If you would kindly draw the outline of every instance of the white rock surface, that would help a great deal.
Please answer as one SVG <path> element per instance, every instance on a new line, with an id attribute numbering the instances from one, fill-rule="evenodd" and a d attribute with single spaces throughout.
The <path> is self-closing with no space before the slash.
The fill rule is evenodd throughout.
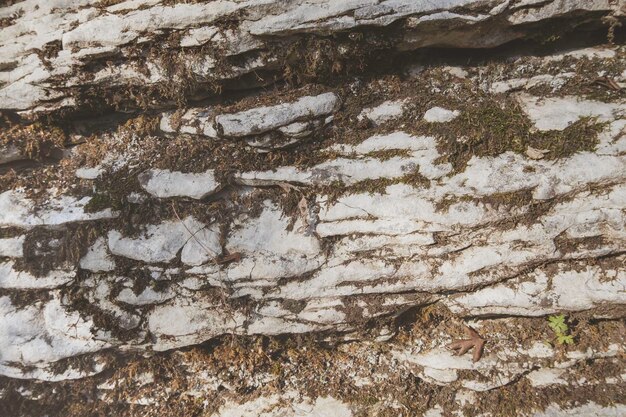
<path id="1" fill-rule="evenodd" d="M 447 174 L 451 169 L 451 165 L 446 163 L 436 164 L 439 155 L 435 138 L 422 136 L 411 136 L 404 132 L 399 131 L 386 135 L 377 135 L 365 140 L 361 144 L 353 146 L 347 145 L 335 145 L 329 149 L 348 156 L 361 155 L 357 158 L 338 158 L 323 162 L 309 169 L 304 170 L 293 167 L 280 167 L 271 171 L 257 172 L 246 172 L 236 175 L 239 182 L 249 185 L 267 185 L 277 182 L 293 182 L 307 184 L 329 184 L 335 181 L 340 181 L 347 185 L 354 184 L 364 180 L 386 178 L 399 178 L 417 171 L 426 178 L 435 179 Z M 409 156 L 398 156 L 383 160 L 367 156 L 369 152 L 404 148 L 409 151 Z"/>
<path id="2" fill-rule="evenodd" d="M 455 313 L 471 315 L 495 315 L 499 314 L 510 315 L 539 316 L 562 311 L 581 311 L 612 304 L 626 304 L 626 273 L 621 269 L 604 268 L 589 266 L 582 268 L 569 269 L 565 264 L 557 264 L 558 270 L 552 273 L 539 269 L 519 279 L 510 280 L 505 284 L 497 285 L 460 296 L 453 296 L 448 304 L 449 308 Z M 617 257 L 617 263 L 624 262 L 624 257 Z"/>
<path id="3" fill-rule="evenodd" d="M 0 239 L 0 257 L 8 257 L 19 258 L 23 256 L 23 248 L 26 236 L 23 235 L 10 238 L 6 238 Z"/>
<path id="4" fill-rule="evenodd" d="M 90 221 L 95 220 L 113 218 L 118 214 L 110 209 L 89 213 L 84 210 L 85 206 L 91 199 L 91 197 L 84 197 L 79 199 L 69 196 L 62 196 L 51 199 L 47 202 L 42 204 L 37 204 L 36 211 L 33 201 L 24 195 L 24 193 L 17 190 L 10 190 L 0 194 L 0 227 L 6 227 L 11 226 L 29 229 L 36 226 L 54 226 L 72 222 Z"/>
<path id="5" fill-rule="evenodd" d="M 522 89 L 526 90 L 540 86 L 550 87 L 551 90 L 555 91 L 562 87 L 571 78 L 576 75 L 575 72 L 566 72 L 555 75 L 545 74 L 539 75 L 529 78 L 515 78 L 502 81 L 497 81 L 491 84 L 489 88 L 489 92 L 496 94 L 504 93 L 509 91 Z"/>
<path id="6" fill-rule="evenodd" d="M 16 270 L 13 261 L 0 263 L 0 288 L 7 289 L 50 289 L 59 287 L 70 282 L 74 279 L 76 272 L 72 270 L 53 270 L 42 276 L 37 276 L 25 271 Z"/>
<path id="7" fill-rule="evenodd" d="M 534 414 L 533 417 L 563 417 L 578 416 L 601 417 L 618 417 L 623 416 L 626 412 L 626 405 L 621 404 L 617 404 L 613 406 L 601 406 L 593 402 L 577 407 L 564 409 L 557 405 L 551 405 L 545 410 Z"/>
<path id="8" fill-rule="evenodd" d="M 223 114 L 215 117 L 215 122 L 220 134 L 226 137 L 241 137 L 263 133 L 300 120 L 323 116 L 330 114 L 340 105 L 339 98 L 333 93 L 326 93 L 316 96 L 301 97 L 294 102 L 275 105 L 276 106 L 259 107 L 233 114 Z"/>
<path id="9" fill-rule="evenodd" d="M 260 397 L 254 400 L 240 404 L 233 402 L 229 402 L 221 407 L 212 417 L 322 417 L 326 416 L 347 417 L 352 417 L 353 414 L 348 404 L 342 402 L 332 397 L 319 397 L 314 400 L 310 398 L 305 398 L 298 402 L 294 396 L 295 393 L 287 393 L 282 396 L 275 395 L 266 397 Z"/>
<path id="10" fill-rule="evenodd" d="M 79 178 L 89 180 L 94 180 L 100 177 L 104 172 L 104 170 L 100 167 L 83 168 L 85 167 L 76 170 L 76 177 Z"/>
<path id="11" fill-rule="evenodd" d="M 87 251 L 87 252 L 81 259 L 79 264 L 80 268 L 92 271 L 93 272 L 102 272 L 114 270 L 116 265 L 115 262 L 108 252 L 106 239 L 100 236 L 94 243 Z"/>
<path id="12" fill-rule="evenodd" d="M 0 297 L 0 353 L 0 374 L 14 378 L 63 379 L 64 375 L 60 375 L 45 370 L 49 364 L 62 359 L 100 350 L 106 348 L 109 344 L 96 339 L 91 331 L 93 326 L 92 322 L 83 318 L 77 313 L 66 309 L 56 296 L 46 303 L 39 302 L 25 307 L 18 307 L 12 304 L 9 297 Z M 35 367 L 31 371 L 15 365 L 15 363 Z M 79 373 L 75 378 L 83 376 Z"/>
<path id="13" fill-rule="evenodd" d="M 403 107 L 406 101 L 404 100 L 396 100 L 394 101 L 386 101 L 375 107 L 365 108 L 358 116 L 359 120 L 366 118 L 372 121 L 376 125 L 381 124 L 399 117 L 403 114 Z"/>
<path id="14" fill-rule="evenodd" d="M 192 266 L 201 265 L 220 256 L 222 253 L 221 241 L 219 229 L 215 227 L 208 227 L 196 232 L 190 240 L 184 246 L 181 253 L 181 260 L 184 264 Z"/>
<path id="15" fill-rule="evenodd" d="M 295 224 L 291 231 L 288 231 L 289 219 L 282 215 L 276 206 L 269 201 L 265 201 L 263 210 L 258 218 L 249 219 L 242 228 L 231 235 L 228 240 L 227 247 L 230 252 L 255 253 L 263 254 L 264 253 L 273 254 L 289 258 L 303 256 L 316 256 L 320 251 L 319 241 L 313 236 L 308 236 L 299 228 L 300 224 Z"/>
<path id="16" fill-rule="evenodd" d="M 157 304 L 162 303 L 173 298 L 176 294 L 170 291 L 159 292 L 149 287 L 144 289 L 141 293 L 137 294 L 130 288 L 125 288 L 118 294 L 117 299 L 119 301 L 127 304 L 139 306 Z"/>
<path id="17" fill-rule="evenodd" d="M 544 98 L 542 99 L 524 94 L 519 94 L 518 99 L 524 110 L 529 117 L 533 122 L 536 128 L 541 131 L 556 130 L 562 130 L 571 124 L 583 117 L 594 117 L 598 122 L 602 122 L 626 116 L 626 104 L 620 103 L 606 103 L 588 100 L 583 100 L 577 97 L 571 96 L 556 98 Z"/>
<path id="18" fill-rule="evenodd" d="M 585 352 L 575 351 L 568 353 L 569 361 L 562 362 L 555 367 L 547 367 L 542 364 L 543 358 L 554 356 L 553 350 L 549 356 L 539 353 L 521 349 L 510 350 L 496 354 L 484 354 L 479 361 L 473 362 L 471 353 L 457 356 L 450 349 L 436 348 L 416 353 L 412 351 L 414 348 L 393 351 L 392 355 L 398 362 L 423 378 L 439 385 L 446 385 L 457 383 L 458 377 L 457 371 L 463 370 L 468 376 L 459 381 L 461 386 L 470 391 L 481 392 L 495 389 L 515 381 L 523 376 L 527 378 L 532 385 L 538 387 L 554 384 L 566 384 L 565 380 L 561 378 L 567 369 L 574 367 L 578 363 L 592 358 L 596 359 L 617 356 L 618 350 L 614 345 L 600 351 L 591 351 Z"/>
<path id="19" fill-rule="evenodd" d="M 464 79 L 468 77 L 468 73 L 464 68 L 457 66 L 445 66 L 441 69 L 456 77 L 460 79 Z"/>
<path id="20" fill-rule="evenodd" d="M 496 276 L 513 276 L 525 267 L 566 256 L 570 259 L 618 253 L 625 237 L 623 210 L 625 191 L 623 184 L 626 162 L 615 144 L 622 141 L 619 131 L 601 136 L 600 148 L 608 150 L 602 155 L 586 152 L 556 161 L 532 160 L 517 154 L 505 153 L 495 157 L 473 157 L 464 172 L 447 177 L 441 177 L 450 170 L 449 166 L 434 164 L 439 156 L 434 138 L 412 136 L 402 132 L 372 137 L 357 145 L 333 145 L 332 151 L 351 156 L 356 159 L 336 158 L 307 170 L 286 167 L 264 172 L 241 173 L 239 178 L 244 184 L 261 185 L 284 182 L 312 184 L 329 184 L 338 179 L 352 184 L 365 179 L 402 178 L 411 161 L 430 182 L 430 187 L 423 188 L 401 183 L 388 186 L 382 193 L 359 193 L 340 197 L 330 203 L 320 196 L 316 233 L 321 237 L 340 236 L 324 267 L 313 273 L 307 281 L 289 283 L 269 294 L 302 300 L 314 296 L 333 297 L 346 296 L 357 291 L 361 294 L 406 291 L 438 292 L 487 284 Z M 524 282 L 520 291 L 503 284 L 467 295 L 463 307 L 450 304 L 457 312 L 518 314 L 532 315 L 564 310 L 581 310 L 622 303 L 622 276 L 607 270 L 607 278 L 593 278 L 599 269 L 585 273 L 563 270 L 562 283 L 575 278 L 586 290 L 573 295 L 560 282 L 561 274 L 555 278 L 553 288 L 546 281 Z M 533 226 L 518 225 L 503 229 L 497 226 L 500 219 L 525 215 L 524 206 L 505 209 L 475 200 L 481 196 L 530 190 L 534 199 L 545 200 L 567 194 L 569 198 L 533 220 Z M 576 252 L 565 254 L 557 251 L 554 240 L 560 236 L 575 240 L 603 235 L 606 239 L 601 249 L 580 247 Z M 408 149 L 415 157 L 380 160 L 362 155 L 385 149 Z M 588 183 L 611 184 L 599 195 L 583 191 L 579 185 Z M 443 233 L 449 236 L 448 244 L 431 247 L 434 233 Z M 386 261 L 389 254 L 406 257 L 397 268 Z M 260 294 L 250 289 L 241 289 L 239 294 Z M 449 200 L 453 201 L 442 210 L 438 205 Z M 503 300 L 501 310 L 491 300 Z M 369 258 L 363 259 L 359 254 L 367 251 Z M 536 175 L 527 175 L 529 166 Z M 588 169 L 582 171 L 578 168 L 584 164 Z"/>
<path id="21" fill-rule="evenodd" d="M 222 270 L 212 263 L 188 269 L 186 272 L 216 285 L 226 284 L 234 289 L 237 296 L 250 295 L 254 297 L 261 297 L 263 287 L 273 287 L 279 279 L 301 275 L 319 268 L 325 261 L 318 239 L 308 233 L 301 220 L 296 221 L 289 231 L 290 220 L 283 215 L 274 204 L 266 201 L 259 217 L 243 217 L 235 221 L 231 227 L 233 231 L 226 241 L 226 250 L 231 254 L 238 254 L 237 258 Z M 264 331 L 280 331 L 280 327 L 271 330 L 273 326 L 266 327 L 260 323 L 253 324 L 257 330 L 263 327 Z"/>
<path id="22" fill-rule="evenodd" d="M 552 17 L 566 14 L 574 10 L 591 10 L 602 10 L 608 8 L 611 1 L 605 0 L 596 0 L 592 1 L 582 0 L 571 0 L 565 7 L 561 7 L 565 4 L 558 1 L 549 2 L 545 4 L 542 2 L 536 2 L 539 7 L 519 10 L 508 17 L 508 21 L 514 24 L 520 24 L 536 22 Z"/>
<path id="23" fill-rule="evenodd" d="M 458 110 L 449 110 L 444 108 L 438 107 L 433 107 L 425 112 L 424 117 L 424 121 L 431 123 L 441 123 L 448 122 L 453 120 L 461 114 Z"/>
<path id="24" fill-rule="evenodd" d="M 567 57 L 577 58 L 598 59 L 607 59 L 616 57 L 616 52 L 614 49 L 601 46 L 594 46 L 592 47 L 583 48 L 577 49 L 573 49 L 545 57 L 546 60 L 551 61 L 560 61 Z"/>
<path id="25" fill-rule="evenodd" d="M 220 1 L 209 4 L 177 4 L 173 6 L 157 6 L 130 12 L 124 15 L 112 14 L 103 15 L 83 23 L 63 35 L 63 46 L 65 50 L 74 47 L 86 47 L 96 44 L 103 46 L 116 46 L 131 42 L 139 37 L 141 33 L 155 31 L 161 29 L 172 29 L 209 23 L 220 17 L 233 12 L 245 6 L 247 2 L 236 4 L 226 1 Z"/>
<path id="26" fill-rule="evenodd" d="M 158 305 L 148 315 L 148 328 L 156 340 L 152 348 L 157 351 L 162 351 L 184 346 L 200 343 L 213 337 L 226 333 L 235 333 L 243 325 L 245 318 L 241 313 L 232 311 L 217 303 L 206 299 L 197 299 L 194 303 L 178 298 L 165 303 Z"/>
<path id="27" fill-rule="evenodd" d="M 454 356 L 453 352 L 447 349 L 435 349 L 424 353 L 414 354 L 406 352 L 394 352 L 393 354 L 396 359 L 410 367 L 416 365 L 423 367 L 424 375 L 435 380 L 441 384 L 448 384 L 456 381 L 456 370 L 473 371 L 477 379 L 462 380 L 461 385 L 466 389 L 479 392 L 491 390 L 506 385 L 521 376 L 529 365 L 524 366 L 516 362 L 503 360 L 494 356 L 483 356 L 479 362 L 473 362 L 470 355 Z M 493 373 L 498 374 L 494 379 Z M 485 378 L 488 374 L 491 377 Z"/>
<path id="28" fill-rule="evenodd" d="M 545 368 L 533 371 L 526 375 L 526 377 L 530 382 L 533 387 L 541 387 L 558 384 L 561 385 L 567 385 L 567 382 L 560 377 L 565 373 L 565 369 L 551 368 Z"/>
<path id="29" fill-rule="evenodd" d="M 211 138 L 217 138 L 218 136 L 217 132 L 213 126 L 214 115 L 212 109 L 208 108 L 197 108 L 185 111 L 180 117 L 178 121 L 174 124 L 174 113 L 167 113 L 162 116 L 160 123 L 160 129 L 167 133 L 175 133 L 175 132 L 192 134 L 197 135 L 202 135 Z"/>
<path id="30" fill-rule="evenodd" d="M 140 174 L 138 178 L 141 185 L 147 192 L 159 198 L 180 197 L 190 197 L 196 199 L 202 199 L 217 191 L 221 186 L 215 177 L 214 170 L 209 170 L 203 173 L 190 173 L 174 172 L 169 170 L 151 169 Z"/>
<path id="31" fill-rule="evenodd" d="M 138 238 L 132 238 L 124 237 L 119 231 L 115 230 L 110 231 L 108 235 L 108 246 L 112 254 L 150 263 L 168 262 L 174 259 L 180 250 L 191 238 L 192 234 L 196 233 L 205 227 L 192 217 L 188 217 L 182 221 L 176 220 L 166 221 L 158 225 L 149 225 L 144 232 Z"/>

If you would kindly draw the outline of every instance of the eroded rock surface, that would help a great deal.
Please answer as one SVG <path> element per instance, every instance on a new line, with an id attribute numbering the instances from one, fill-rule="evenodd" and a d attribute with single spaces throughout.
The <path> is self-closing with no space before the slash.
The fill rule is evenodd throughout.
<path id="1" fill-rule="evenodd" d="M 264 85 L 272 80 L 263 73 L 279 72 L 282 61 L 298 67 L 298 59 L 312 63 L 319 72 L 331 70 L 332 66 L 324 63 L 315 54 L 325 53 L 319 45 L 312 45 L 311 56 L 305 50 L 290 57 L 295 41 L 344 31 L 355 35 L 339 40 L 337 59 L 345 64 L 332 70 L 340 71 L 359 55 L 371 53 L 363 47 L 392 53 L 431 46 L 469 47 L 494 47 L 516 39 L 532 36 L 538 25 L 557 19 L 599 24 L 599 16 L 612 13 L 620 16 L 623 5 L 620 1 L 586 0 L 535 2 L 500 0 L 443 0 L 425 3 L 408 0 L 326 0 L 302 4 L 298 1 L 280 2 L 269 0 L 198 2 L 187 4 L 183 2 L 149 1 L 104 2 L 96 0 L 82 0 L 76 3 L 25 0 L 3 8 L 1 12 L 4 25 L 0 46 L 3 107 L 28 113 L 63 108 L 76 109 L 85 99 L 98 101 L 98 91 L 113 88 L 119 91 L 118 100 L 131 101 L 138 97 L 132 90 L 141 89 L 149 97 L 151 88 L 175 95 L 168 87 L 174 77 L 207 86 L 245 76 L 247 83 Z M 392 28 L 386 39 L 361 33 L 367 27 Z M 165 43 L 171 54 L 150 53 L 146 58 L 134 47 L 141 43 L 143 51 L 158 48 Z M 231 26 L 223 24 L 231 16 L 240 16 Z M 153 104 L 158 104 L 156 99 L 148 99 Z"/>
<path id="2" fill-rule="evenodd" d="M 623 414 L 626 271 L 626 49 L 621 45 L 624 1 L 377 1 L 175 1 L 155 0 L 48 2 L 26 0 L 0 7 L 0 415 L 59 415 L 352 416 L 547 416 Z M 448 344 L 464 337 L 468 325 L 486 342 L 482 354 L 454 355 Z M 457 47 L 454 57 L 440 47 Z M 469 49 L 502 47 L 477 53 Z"/>

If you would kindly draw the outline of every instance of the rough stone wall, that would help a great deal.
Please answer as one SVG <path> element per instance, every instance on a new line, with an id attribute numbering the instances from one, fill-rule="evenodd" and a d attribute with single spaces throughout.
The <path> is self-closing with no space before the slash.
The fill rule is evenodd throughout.
<path id="1" fill-rule="evenodd" d="M 626 414 L 624 351 L 626 288 L 626 49 L 621 31 L 624 0 L 443 0 L 187 1 L 165 0 L 23 0 L 0 7 L 0 415 L 403 416 L 616 416 Z"/>

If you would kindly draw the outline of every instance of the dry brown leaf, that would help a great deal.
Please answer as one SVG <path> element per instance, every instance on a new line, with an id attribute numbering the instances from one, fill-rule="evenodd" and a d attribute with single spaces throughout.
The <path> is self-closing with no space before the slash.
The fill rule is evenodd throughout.
<path id="1" fill-rule="evenodd" d="M 483 351 L 485 340 L 474 330 L 466 325 L 465 332 L 469 339 L 460 340 L 456 339 L 447 347 L 455 351 L 455 355 L 459 356 L 464 354 L 473 348 L 473 361 L 476 362 L 481 358 Z"/>
<path id="2" fill-rule="evenodd" d="M 549 150 L 541 149 L 537 149 L 530 146 L 528 146 L 526 152 L 525 152 L 528 157 L 535 160 L 539 160 L 544 158 L 545 154 L 549 152 Z"/>

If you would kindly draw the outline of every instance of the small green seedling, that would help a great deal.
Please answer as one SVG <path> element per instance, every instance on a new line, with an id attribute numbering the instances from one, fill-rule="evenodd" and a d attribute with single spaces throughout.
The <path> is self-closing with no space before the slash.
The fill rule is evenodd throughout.
<path id="1" fill-rule="evenodd" d="M 574 341 L 573 336 L 569 335 L 569 328 L 565 320 L 566 320 L 565 316 L 562 314 L 554 316 L 549 316 L 548 319 L 549 323 L 549 327 L 554 331 L 556 338 L 556 343 L 560 345 L 567 344 L 573 344 Z"/>

